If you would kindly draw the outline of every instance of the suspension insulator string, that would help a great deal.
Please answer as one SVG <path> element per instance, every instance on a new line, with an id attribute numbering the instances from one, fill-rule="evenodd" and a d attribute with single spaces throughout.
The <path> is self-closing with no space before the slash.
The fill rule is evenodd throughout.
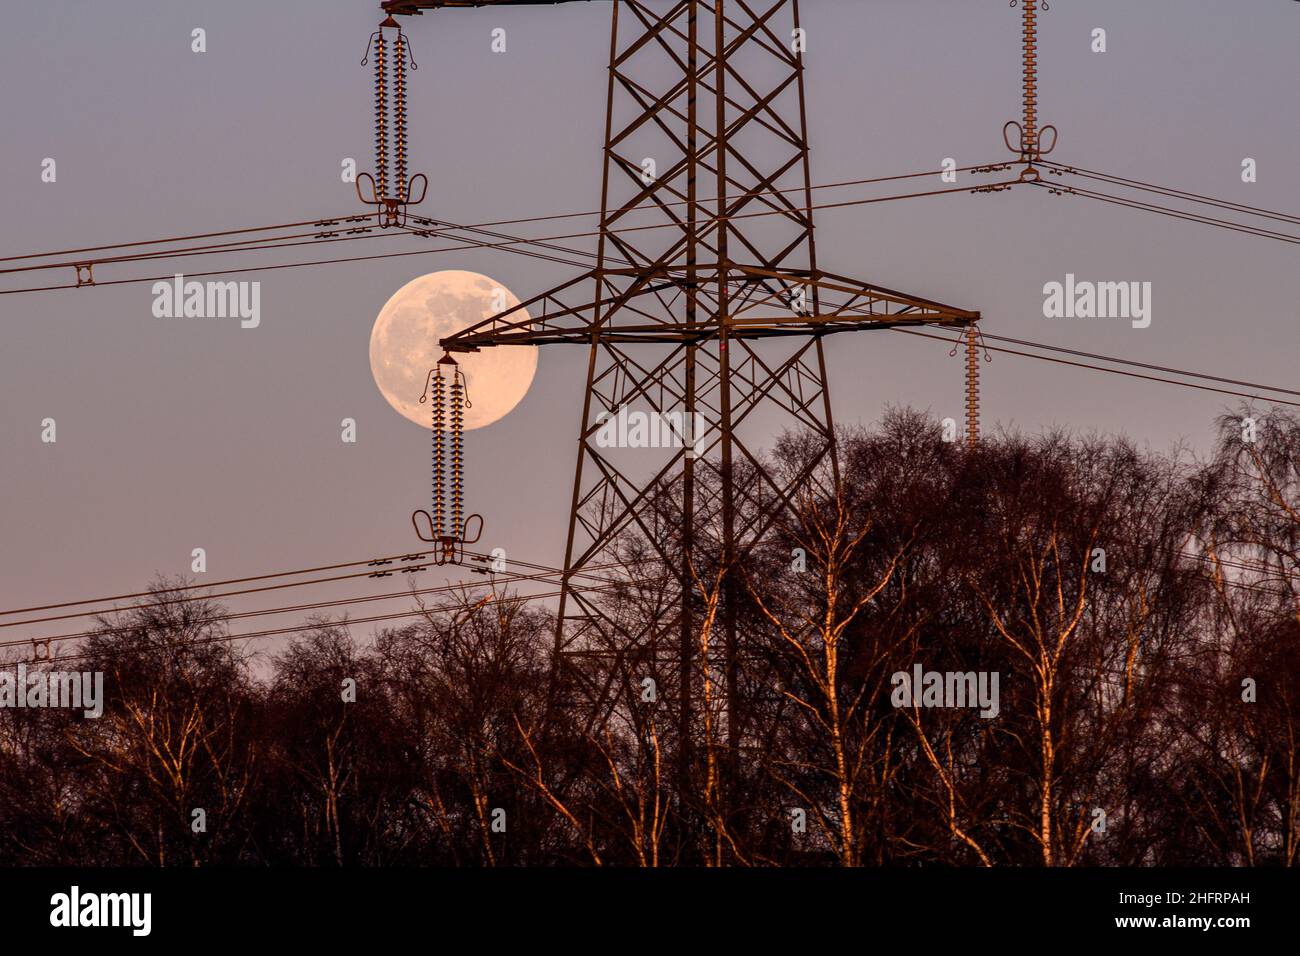
<path id="1" fill-rule="evenodd" d="M 1037 136 L 1036 132 L 1037 120 L 1037 56 L 1036 51 L 1037 17 L 1036 0 L 1022 0 L 1023 38 L 1023 115 L 1024 145 L 1027 151 L 1023 156 L 1027 162 L 1033 162 Z"/>
<path id="2" fill-rule="evenodd" d="M 450 423 L 450 492 L 451 528 L 454 535 L 460 537 L 463 524 L 463 416 L 465 392 L 463 375 L 457 367 L 452 379 L 450 389 L 449 413 Z"/>
<path id="3" fill-rule="evenodd" d="M 374 111 L 375 139 L 374 145 L 376 197 L 381 200 L 388 197 L 388 124 L 387 81 L 387 41 L 381 28 L 375 35 Z"/>
<path id="4" fill-rule="evenodd" d="M 445 380 L 440 364 L 429 371 L 424 389 L 418 403 L 430 402 L 431 422 L 430 508 L 428 514 L 432 538 L 426 540 L 436 541 L 445 536 L 444 500 L 445 496 L 444 451 L 445 411 Z M 412 520 L 421 513 L 417 511 Z"/>
<path id="5" fill-rule="evenodd" d="M 968 448 L 976 448 L 979 438 L 979 382 L 978 337 L 977 325 L 973 320 L 966 328 L 966 401 L 967 435 Z"/>
<path id="6" fill-rule="evenodd" d="M 1025 167 L 1020 176 L 1021 181 L 1034 181 L 1042 178 L 1034 164 L 1045 154 L 1051 152 L 1055 145 L 1057 132 L 1054 126 L 1039 127 L 1038 112 L 1038 78 L 1037 19 L 1040 6 L 1043 11 L 1050 9 L 1046 0 L 1011 0 L 1010 6 L 1021 5 L 1022 14 L 1022 120 L 1007 123 L 1004 129 L 1004 140 L 1009 150 L 1019 154 Z M 1017 140 L 1013 142 L 1011 134 L 1013 129 L 1018 133 Z M 1051 139 L 1044 142 L 1044 136 L 1049 133 Z"/>
<path id="7" fill-rule="evenodd" d="M 373 54 L 374 60 L 374 173 L 357 174 L 357 193 L 362 202 L 375 207 L 381 226 L 406 225 L 406 206 L 421 204 L 427 189 L 427 177 L 420 173 L 412 174 L 410 167 L 408 64 L 411 70 L 418 69 L 410 42 L 391 13 L 371 35 L 362 64 L 366 65 Z M 394 29 L 390 62 L 389 42 L 385 28 Z M 369 197 L 362 192 L 362 180 L 368 180 L 371 188 Z M 418 197 L 414 195 L 417 183 L 421 186 Z"/>
<path id="8" fill-rule="evenodd" d="M 406 40 L 399 27 L 394 43 L 394 116 L 393 129 L 395 141 L 395 198 L 400 202 L 404 202 L 409 198 L 408 177 L 408 168 L 406 82 Z"/>
<path id="9" fill-rule="evenodd" d="M 463 507 L 464 461 L 463 440 L 464 410 L 472 407 L 468 394 L 466 378 L 451 354 L 447 353 L 428 374 L 419 402 L 431 401 L 431 483 L 429 521 L 431 538 L 423 538 L 417 518 L 422 512 L 418 511 L 411 517 L 420 538 L 440 544 L 438 564 L 457 561 L 457 543 L 471 543 L 477 541 L 482 529 L 482 519 L 476 515 L 466 520 Z M 477 529 L 467 542 L 469 520 L 479 518 Z"/>
<path id="10" fill-rule="evenodd" d="M 445 533 L 445 513 L 444 509 L 445 487 L 444 465 L 445 461 L 444 441 L 445 419 L 445 379 L 440 364 L 436 370 L 434 380 L 432 437 L 433 451 L 432 486 L 433 499 L 432 504 L 434 520 L 433 524 L 435 537 L 442 537 Z"/>

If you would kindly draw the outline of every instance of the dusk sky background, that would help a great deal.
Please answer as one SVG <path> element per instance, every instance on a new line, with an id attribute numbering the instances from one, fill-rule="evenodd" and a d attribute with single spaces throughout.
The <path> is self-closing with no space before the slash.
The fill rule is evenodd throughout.
<path id="1" fill-rule="evenodd" d="M 428 505 L 428 433 L 393 411 L 374 385 L 367 356 L 371 327 L 386 299 L 411 278 L 445 268 L 487 273 L 523 299 L 574 275 L 567 267 L 501 252 L 468 251 L 234 276 L 261 281 L 261 327 L 241 330 L 238 321 L 155 319 L 149 284 L 0 296 L 0 609 L 137 591 L 158 574 L 189 574 L 191 549 L 205 547 L 212 581 L 417 550 L 408 515 Z M 343 157 L 371 166 L 370 72 L 359 64 L 378 4 L 345 0 L 49 2 L 8 5 L 0 45 L 0 87 L 5 133 L 0 151 L 0 256 L 362 212 L 339 173 Z M 815 219 L 822 268 L 981 312 L 985 331 L 1285 387 L 1295 387 L 1300 280 L 1296 246 L 1026 188 L 996 195 L 943 197 L 825 211 Z M 1041 21 L 1040 117 L 1061 130 L 1055 160 L 1267 208 L 1300 214 L 1299 3 L 1280 0 L 1054 0 Z M 463 223 L 590 210 L 598 207 L 610 8 L 602 2 L 549 7 L 443 11 L 403 20 L 420 68 L 411 75 L 412 167 L 431 178 L 422 213 Z M 1020 113 L 1019 11 L 1002 0 L 803 0 L 813 182 L 833 182 L 1006 159 L 1000 128 Z M 482 547 L 550 565 L 561 563 L 586 358 L 583 347 L 545 347 L 530 394 L 504 421 L 468 435 L 469 506 L 488 520 Z M 996 354 L 982 376 L 983 427 L 1118 432 L 1154 449 L 1210 449 L 1213 420 L 1234 398 Z M 936 343 L 882 330 L 826 340 L 836 422 L 869 425 L 891 404 L 962 418 L 962 362 Z M 1046 320 L 1042 286 L 1070 274 L 1096 281 L 1151 281 L 1154 319 L 1145 330 L 1121 320 Z M 1092 28 L 1108 30 L 1108 53 L 1090 52 Z M 357 419 L 358 443 L 340 442 L 342 418 Z M 41 419 L 57 419 L 58 443 L 41 443 Z M 1258 160 L 1259 182 L 1241 182 L 1242 158 Z M 491 29 L 507 29 L 508 53 L 491 52 Z M 820 202 L 868 195 L 848 188 L 817 194 Z M 57 160 L 57 183 L 40 181 L 42 158 Z M 193 28 L 206 29 L 207 53 L 190 52 Z M 235 630 L 289 625 L 281 617 Z M 329 255 L 369 251 L 336 245 Z"/>

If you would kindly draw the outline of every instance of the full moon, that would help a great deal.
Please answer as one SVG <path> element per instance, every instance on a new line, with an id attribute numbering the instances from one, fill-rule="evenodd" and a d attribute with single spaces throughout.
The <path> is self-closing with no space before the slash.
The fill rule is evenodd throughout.
<path id="1" fill-rule="evenodd" d="M 375 321 L 370 338 L 370 364 L 376 385 L 393 408 L 412 422 L 432 429 L 430 403 L 419 403 L 430 371 L 445 353 L 437 341 L 520 303 L 500 282 L 475 272 L 448 270 L 425 275 L 408 282 L 387 301 Z M 464 421 L 465 429 L 479 429 L 500 420 L 522 400 L 533 380 L 538 362 L 536 346 L 499 346 L 472 353 L 453 354 L 465 376 L 469 402 Z M 530 315 L 521 309 L 515 316 L 526 321 Z"/>

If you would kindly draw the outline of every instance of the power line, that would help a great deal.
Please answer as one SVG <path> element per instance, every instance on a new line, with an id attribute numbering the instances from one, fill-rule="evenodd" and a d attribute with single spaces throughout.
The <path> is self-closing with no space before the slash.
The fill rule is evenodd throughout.
<path id="1" fill-rule="evenodd" d="M 339 237 L 315 235 L 312 242 L 289 243 L 285 240 L 309 237 L 306 233 L 244 241 L 97 259 L 92 264 L 115 263 L 280 248 L 366 238 L 387 238 L 411 232 L 405 230 Z M 195 234 L 185 236 L 61 250 L 56 252 L 0 257 L 0 263 L 220 237 L 272 231 L 309 225 L 321 228 L 372 221 L 369 213 Z M 1064 175 L 1073 175 L 1285 222 L 1300 224 L 1300 217 L 1101 172 L 1044 160 L 1042 164 Z M 1035 184 L 1056 192 L 1063 190 L 1080 196 L 1290 242 L 1300 242 L 1300 237 L 1083 189 L 1058 187 L 1040 181 Z M 706 223 L 866 204 L 1019 184 L 1019 180 L 985 187 L 963 187 L 832 203 L 819 203 L 804 207 L 779 207 L 732 217 L 711 216 Z M 449 239 L 448 232 L 484 231 L 487 227 L 594 217 L 594 211 L 515 218 L 463 225 L 414 216 L 415 221 L 446 226 L 436 234 Z M 943 170 L 926 171 L 813 185 L 810 190 L 834 189 L 941 175 Z M 528 239 L 498 235 L 507 245 L 521 243 L 541 244 L 566 239 L 599 237 L 599 230 Z M 802 191 L 802 186 L 750 191 L 725 197 L 726 202 Z M 0 273 L 84 266 L 85 259 L 2 269 Z M 961 167 L 952 172 L 996 172 L 1010 168 L 1008 163 L 987 163 Z M 609 231 L 617 233 L 676 227 L 675 223 L 655 223 Z M 287 267 L 362 261 L 379 256 L 291 263 Z M 502 247 L 495 244 L 471 243 L 465 246 L 397 254 L 401 255 L 453 251 L 463 248 Z M 3 292 L 48 291 L 79 286 L 72 284 L 9 290 Z M 124 281 L 161 281 L 165 276 L 111 281 L 94 281 L 94 285 L 119 284 Z M 684 200 L 661 203 L 660 208 L 673 208 L 688 204 Z M 257 271 L 257 266 L 224 271 Z M 589 255 L 572 249 L 564 251 L 576 254 Z"/>
<path id="2" fill-rule="evenodd" d="M 281 230 L 311 225 L 320 226 L 357 221 L 370 221 L 372 214 L 349 215 L 344 216 L 305 220 L 282 224 L 225 230 L 174 237 L 67 249 L 44 253 L 23 254 L 14 256 L 0 257 L 0 263 L 81 253 L 194 240 L 197 239 L 216 238 L 249 233 Z"/>
<path id="3" fill-rule="evenodd" d="M 298 626 L 247 633 L 219 636 L 184 642 L 186 648 L 191 647 L 301 633 L 305 630 L 310 630 L 312 626 Z M 427 613 L 424 609 L 404 612 L 353 619 L 322 626 L 350 626 L 354 624 L 373 623 L 422 616 Z M 483 606 L 516 603 L 523 603 L 557 597 L 561 591 L 552 591 L 533 595 L 504 597 L 489 599 L 479 602 Z M 0 668 L 7 669 L 22 663 L 31 663 L 42 665 L 87 659 L 95 655 L 87 653 L 72 655 L 61 655 L 24 662 L 16 661 L 0 664 Z M 572 589 L 587 593 L 603 592 L 622 585 L 593 586 L 589 585 L 573 585 Z M 119 648 L 114 650 L 114 657 L 130 653 L 131 648 Z M 23 644 L 33 643 L 26 640 Z"/>
<path id="4" fill-rule="evenodd" d="M 349 231 L 358 234 L 341 236 L 318 233 L 296 233 L 257 240 L 242 240 L 176 249 L 97 258 L 88 262 L 84 260 L 72 260 L 0 269 L 0 275 L 59 269 L 74 269 L 80 266 L 118 265 L 128 263 L 244 252 L 256 252 L 361 240 L 393 238 L 410 233 L 389 231 L 379 232 L 380 227 L 374 225 Z M 96 281 L 93 285 L 106 284 Z M 304 239 L 308 241 L 288 241 Z"/>
<path id="5" fill-rule="evenodd" d="M 200 278 L 248 273 L 277 271 L 305 267 L 377 260 L 466 250 L 486 247 L 489 243 L 468 241 L 455 246 L 423 249 L 399 253 L 388 253 L 365 256 L 344 257 L 267 265 L 243 266 L 186 274 L 188 278 Z M 174 274 L 160 275 L 111 280 L 95 280 L 93 287 L 159 282 L 173 280 Z M 0 290 L 0 295 L 56 291 L 90 286 L 66 283 L 57 285 Z M 585 267 L 585 263 L 576 263 L 527 251 L 496 246 L 505 251 L 572 266 Z"/>
<path id="6" fill-rule="evenodd" d="M 513 248 L 517 246 L 543 246 L 557 240 L 597 236 L 600 232 L 585 232 L 530 239 L 498 233 L 490 233 L 498 242 L 470 240 L 459 246 L 439 249 L 428 249 L 402 253 L 387 253 L 374 256 L 356 257 L 268 266 L 193 274 L 203 276 L 242 271 L 256 271 L 312 265 L 427 254 L 442 251 L 454 251 L 467 248 L 483 248 L 498 249 L 583 268 L 585 263 L 534 253 L 530 250 Z M 999 341 L 1005 341 L 1037 349 L 1089 358 L 1133 367 L 1253 388 L 1263 391 L 1300 396 L 1297 391 L 1203 373 L 1155 365 L 1035 342 L 989 334 L 983 338 Z M 1300 407 L 1300 403 L 1291 402 L 1233 390 L 1212 388 L 1193 383 L 1096 366 L 1086 363 L 1070 362 L 1045 356 L 989 346 L 989 350 L 1072 366 L 1168 384 L 1178 385 L 1236 397 L 1255 398 L 1275 403 Z M 860 204 L 960 191 L 967 192 L 972 187 L 962 187 L 956 190 L 938 190 L 892 197 L 882 197 L 806 207 L 805 211 L 815 208 Z M 872 182 L 888 181 L 934 175 L 932 172 L 905 174 L 868 180 L 849 181 L 839 184 L 828 184 L 826 188 Z M 460 231 L 479 231 L 489 235 L 480 225 L 464 226 L 452 223 L 442 223 L 446 228 L 436 233 L 446 238 L 459 238 L 448 234 Z M 596 258 L 595 254 L 581 250 L 556 246 L 551 246 L 557 251 L 591 260 Z M 104 285 L 146 281 L 160 281 L 170 277 L 160 276 L 152 278 L 113 280 L 95 283 Z M 951 343 L 950 339 L 899 327 L 898 331 Z M 626 232 L 649 228 L 667 228 L 674 224 L 653 224 L 649 226 L 630 227 Z M 985 165 L 962 168 L 995 171 L 1003 167 Z M 744 215 L 761 216 L 783 214 L 785 209 Z M 560 217 L 533 217 L 529 220 L 513 220 L 514 222 L 535 221 Z M 433 223 L 437 221 L 415 217 L 420 222 Z M 70 288 L 75 286 L 59 286 L 47 288 Z M 4 290 L 14 292 L 25 290 Z M 504 219 L 502 223 L 512 222 Z"/>
<path id="7" fill-rule="evenodd" d="M 297 571 L 286 571 L 209 583 L 180 586 L 111 597 L 69 602 L 0 612 L 4 616 L 16 614 L 97 604 L 209 589 L 231 584 L 248 583 L 360 566 L 386 566 L 395 561 L 407 561 L 428 556 L 432 551 L 367 561 L 352 562 Z M 207 593 L 185 598 L 170 598 L 149 603 L 132 605 L 133 608 L 150 608 L 250 594 L 369 577 L 392 572 L 362 571 L 353 573 L 216 593 Z M 79 612 L 13 621 L 0 622 L 0 627 L 11 627 L 107 614 L 122 609 L 114 607 L 99 607 Z M 454 566 L 427 561 L 419 564 L 409 564 L 399 569 L 395 573 L 412 573 L 433 568 Z M 560 569 L 507 558 L 507 563 L 550 573 L 563 573 Z M 599 565 L 587 571 L 573 572 L 579 576 L 604 581 L 589 571 L 608 570 L 616 565 Z M 488 556 L 466 553 L 475 560 L 491 560 Z"/>
<path id="8" fill-rule="evenodd" d="M 175 593 L 291 576 L 296 576 L 365 565 L 385 565 L 397 561 L 418 559 L 432 555 L 432 551 L 419 552 L 408 552 L 386 557 L 366 559 L 296 570 L 269 573 L 200 584 L 183 585 L 172 588 L 164 588 L 105 597 L 13 609 L 0 612 L 0 616 L 51 610 L 88 604 L 101 604 L 157 595 Z"/>
<path id="9" fill-rule="evenodd" d="M 1019 356 L 1069 366 L 1200 390 L 1263 401 L 1275 404 L 1300 407 L 1300 403 L 1262 395 L 1217 388 L 1199 384 L 1111 368 L 994 346 L 985 346 L 987 351 Z M 936 340 L 952 346 L 961 345 L 960 341 L 943 336 L 895 326 L 894 331 Z M 1122 359 L 1107 359 L 1116 363 L 1135 364 Z M 1266 391 L 1268 386 L 1255 386 Z M 1203 373 L 1182 373 L 1200 375 Z M 1203 375 L 1206 379 L 1215 377 Z"/>
<path id="10" fill-rule="evenodd" d="M 930 170 L 912 173 L 811 185 L 807 187 L 803 185 L 765 190 L 754 190 L 725 196 L 723 202 L 732 202 L 740 199 L 788 193 L 795 193 L 873 184 L 965 172 L 991 173 L 1011 169 L 1011 163 L 984 163 L 947 170 Z M 586 212 L 562 214 L 493 221 L 475 224 L 479 227 L 510 225 L 575 218 L 600 216 L 600 210 Z M 676 208 L 690 205 L 687 200 L 660 203 L 659 208 Z M 697 200 L 697 205 L 707 206 L 716 201 L 709 198 Z M 715 222 L 717 217 L 711 217 L 706 222 Z"/>
<path id="11" fill-rule="evenodd" d="M 456 251 L 469 248 L 491 248 L 558 262 L 582 268 L 587 264 L 538 254 L 525 249 L 512 248 L 517 245 L 540 244 L 547 241 L 504 236 L 505 241 L 498 243 L 469 241 L 458 246 L 401 253 L 389 253 L 372 256 L 352 257 L 276 265 L 193 273 L 190 277 L 202 277 L 248 271 L 271 271 L 277 269 L 429 254 L 442 251 Z M 1276 404 L 1300 407 L 1300 403 L 1232 390 L 1215 388 L 1188 382 L 1108 368 L 987 345 L 987 350 L 1097 371 L 1239 397 L 1261 400 Z M 1199 378 L 1294 395 L 1295 391 L 1236 380 L 1208 374 L 1167 368 L 1109 356 L 1102 356 L 1045 344 L 1007 338 L 1005 340 L 1041 349 L 1095 358 L 1105 361 Z M 164 280 L 171 276 L 103 281 L 96 285 L 111 285 Z M 952 340 L 945 337 L 902 328 L 894 330 L 953 344 Z M 64 288 L 75 288 L 74 284 L 33 289 L 5 290 L 0 294 L 28 291 L 45 291 Z M 886 201 L 891 198 L 912 198 L 908 197 L 885 197 L 885 199 L 860 200 L 838 205 L 851 205 L 864 202 Z M 576 250 L 565 250 L 594 260 L 595 254 Z M 965 188 L 959 190 L 944 190 L 913 195 L 931 195 L 942 192 L 969 191 Z M 448 231 L 478 229 L 452 225 Z M 984 337 L 1000 340 L 1005 337 L 988 335 Z M 572 234 L 567 238 L 573 238 L 585 234 Z M 755 215 L 770 215 L 774 213 L 759 213 Z"/>
<path id="12" fill-rule="evenodd" d="M 423 616 L 428 610 L 422 608 L 413 611 L 399 612 L 335 622 L 325 622 L 214 637 L 185 642 L 187 647 L 304 633 L 312 628 L 383 622 Z M 287 608 L 217 615 L 204 619 L 201 623 L 207 625 L 238 619 L 392 598 L 398 596 L 456 592 L 468 587 L 462 583 L 387 595 L 365 597 Z M 29 640 L 0 642 L 0 648 L 43 644 L 48 647 L 51 643 L 68 640 L 84 641 L 93 637 L 130 631 L 130 626 Z M 513 603 L 526 603 L 560 596 L 560 590 L 537 594 L 496 597 L 475 602 L 475 607 Z M 1291 592 L 1274 590 L 1257 583 L 1225 580 L 1221 581 L 1225 586 L 1279 597 L 1295 597 Z M 1208 556 L 1172 550 L 1175 555 L 1201 562 L 1213 562 L 1223 566 L 1255 571 L 1273 571 L 1222 559 L 1212 559 Z M 84 653 L 40 658 L 27 662 L 41 665 L 86 659 L 94 655 Z M 573 588 L 585 593 L 604 593 L 632 583 L 628 581 L 597 585 L 578 585 Z M 493 590 L 500 583 L 510 584 L 520 580 L 539 580 L 543 575 L 519 575 L 500 582 L 492 581 Z M 114 648 L 114 656 L 130 653 L 131 648 Z M 0 668 L 15 667 L 19 661 L 0 664 Z"/>
<path id="13" fill-rule="evenodd" d="M 1042 164 L 1052 168 L 1061 174 L 1072 175 L 1159 194 L 1243 213 L 1300 225 L 1300 216 L 1234 202 L 1187 191 L 1102 172 L 1084 169 L 1080 167 L 1043 160 Z"/>
<path id="14" fill-rule="evenodd" d="M 1168 367 L 1143 363 L 1128 359 L 1081 351 L 1059 346 L 1055 346 L 995 334 L 981 333 L 983 338 L 1100 360 L 1174 374 L 1248 387 L 1252 387 L 1285 394 L 1300 396 L 1300 391 L 1273 386 L 1268 386 L 1250 382 Z"/>
<path id="15" fill-rule="evenodd" d="M 585 264 L 513 247 L 521 245 L 533 245 L 544 248 L 547 244 L 561 240 L 599 237 L 603 231 L 596 230 L 533 238 L 501 236 L 502 242 L 465 241 L 453 233 L 483 231 L 481 227 L 442 223 L 445 228 L 434 230 L 406 230 L 375 235 L 338 237 L 307 242 L 274 244 L 280 240 L 268 239 L 259 243 L 240 244 L 234 248 L 214 248 L 200 254 L 210 255 L 347 241 L 359 238 L 383 238 L 400 235 L 434 236 L 460 241 L 462 245 L 381 254 L 262 265 L 241 266 L 188 274 L 191 278 L 355 262 L 459 251 L 472 248 L 495 249 L 582 268 Z M 867 205 L 878 203 L 951 194 L 970 194 L 996 189 L 1010 188 L 1016 181 L 976 186 L 964 186 L 798 207 L 793 206 L 719 217 L 714 215 L 706 222 L 723 222 L 771 216 L 788 216 L 792 213 Z M 150 276 L 53 285 L 0 290 L 0 295 L 53 291 L 76 288 L 157 282 L 172 279 L 173 275 Z M 680 228 L 679 223 L 667 222 L 625 227 L 604 232 L 620 235 L 642 231 Z M 163 253 L 148 253 L 135 256 L 116 257 L 111 261 L 117 264 L 134 261 L 148 261 L 173 257 Z M 15 271 L 71 267 L 87 264 L 69 262 L 27 267 Z M 567 254 L 594 257 L 593 253 L 572 249 L 563 249 Z M 437 224 L 442 221 L 413 216 L 417 223 Z M 179 251 L 176 257 L 201 253 Z M 926 173 L 890 178 L 908 178 Z"/>
<path id="16" fill-rule="evenodd" d="M 361 596 L 256 610 L 223 613 L 204 618 L 202 623 L 209 624 L 247 618 L 316 610 L 379 601 L 393 600 L 411 596 L 450 593 L 476 585 L 463 582 L 426 588 Z M 80 641 L 100 635 L 129 632 L 137 629 L 136 625 L 107 625 L 93 630 L 35 638 L 29 638 L 0 641 L 0 648 L 76 640 Z M 546 579 L 562 576 L 562 572 L 557 569 L 536 573 L 507 573 L 493 577 L 490 583 L 492 587 L 532 582 L 555 583 Z M 155 603 L 116 609 L 100 614 L 117 613 L 159 606 Z M 166 603 L 189 603 L 216 598 L 200 596 Z M 607 584 L 614 586 L 625 583 L 606 580 Z"/>
<path id="17" fill-rule="evenodd" d="M 1175 209 L 1152 203 L 1142 202 L 1082 188 L 1037 181 L 1029 184 L 1047 189 L 1055 194 L 1079 196 L 1109 204 L 1151 212 L 1168 217 L 1206 225 L 1292 244 L 1300 244 L 1300 235 L 1283 233 Z"/>
<path id="18" fill-rule="evenodd" d="M 302 234 L 258 240 L 252 243 L 239 242 L 95 260 L 94 263 L 138 261 L 222 252 L 254 251 L 363 238 L 383 238 L 406 234 L 459 238 L 449 234 L 456 232 L 480 232 L 504 240 L 498 244 L 472 241 L 454 247 L 243 268 L 194 274 L 199 276 L 336 263 L 454 251 L 469 248 L 495 248 L 576 266 L 583 264 L 509 248 L 521 244 L 541 247 L 558 240 L 601 236 L 600 230 L 529 239 L 486 231 L 485 226 L 546 221 L 596 215 L 593 211 L 530 217 L 466 225 L 412 216 L 419 223 L 446 227 L 434 232 L 409 230 L 365 235 L 326 238 L 318 234 L 312 243 L 288 243 L 283 240 L 307 236 Z M 1298 217 L 1143 182 L 1044 160 L 1044 164 L 1062 173 L 1088 177 L 1290 222 L 1300 222 Z M 55 255 L 129 247 L 274 230 L 309 224 L 321 227 L 371 221 L 368 214 L 305 221 L 289 224 L 205 233 L 169 239 L 152 240 L 1 258 L 0 262 L 49 257 Z M 733 216 L 711 216 L 708 222 L 804 212 L 958 192 L 976 192 L 1002 189 L 1018 184 L 1019 180 L 1007 183 L 949 189 L 797 207 L 778 208 Z M 1070 193 L 1165 214 L 1300 243 L 1300 236 L 1290 236 L 1085 190 L 1062 187 Z M 942 171 L 919 172 L 817 185 L 808 189 L 829 189 L 939 175 Z M 758 190 L 726 197 L 726 201 L 801 191 L 804 186 Z M 107 285 L 164 280 L 170 275 L 99 281 L 80 285 Z M 4 272 L 76 267 L 86 262 L 69 261 L 0 271 Z M 961 166 L 956 172 L 980 171 L 986 173 L 1008 169 L 1008 163 Z M 608 231 L 616 233 L 677 227 L 677 223 L 656 223 Z M 81 287 L 75 284 L 4 290 L 3 294 Z M 591 252 L 556 246 L 556 250 L 593 259 Z M 661 203 L 663 208 L 686 205 L 686 201 Z M 1048 183 L 1035 182 L 1054 192 L 1062 191 Z"/>
<path id="19" fill-rule="evenodd" d="M 229 236 L 294 228 L 310 225 L 322 228 L 347 223 L 372 222 L 375 214 L 365 213 L 300 221 L 283 224 L 218 231 L 175 237 L 60 250 L 53 252 L 0 257 L 0 263 L 100 251 Z M 813 185 L 807 188 L 813 191 L 874 184 L 941 175 L 946 172 L 999 171 L 1009 168 L 1009 164 L 980 164 L 949 170 L 935 170 Z M 456 224 L 455 229 L 480 229 L 497 226 L 523 224 L 600 216 L 600 211 L 555 214 L 491 221 L 462 226 Z M 806 187 L 802 186 L 753 190 L 724 197 L 724 202 L 804 191 Z M 661 203 L 659 208 L 674 208 L 688 205 L 686 200 Z M 431 223 L 436 221 L 412 215 L 416 219 Z M 289 237 L 268 237 L 267 242 Z M 598 236 L 597 231 L 577 235 Z M 69 268 L 77 262 L 59 263 Z M 0 269 L 0 273 L 19 270 Z M 109 260 L 94 259 L 96 263 Z"/>

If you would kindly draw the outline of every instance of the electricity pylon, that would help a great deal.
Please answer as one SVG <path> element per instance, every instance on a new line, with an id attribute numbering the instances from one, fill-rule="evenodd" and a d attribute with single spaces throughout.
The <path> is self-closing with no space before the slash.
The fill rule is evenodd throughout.
<path id="1" fill-rule="evenodd" d="M 835 440 L 825 358 L 827 338 L 840 332 L 935 324 L 972 331 L 979 314 L 820 270 L 813 225 L 803 54 L 807 44 L 795 0 L 614 0 L 612 16 L 599 239 L 594 268 L 521 304 L 531 317 L 502 312 L 441 342 L 451 352 L 509 345 L 576 344 L 589 350 L 555 646 L 581 680 L 589 671 L 574 661 L 590 654 L 614 655 L 614 665 L 594 669 L 600 683 L 585 687 L 598 709 L 632 662 L 652 670 L 666 659 L 676 663 L 682 764 L 689 760 L 693 687 L 700 665 L 694 617 L 704 576 L 691 562 L 707 552 L 720 560 L 708 582 L 722 590 L 718 618 L 723 660 L 706 664 L 723 673 L 728 743 L 739 747 L 744 728 L 738 679 L 737 568 L 773 528 L 792 518 L 797 495 L 818 468 L 835 468 Z M 571 584 L 574 575 L 624 560 L 630 535 L 670 578 L 653 584 L 654 608 L 632 619 L 619 604 Z M 797 469 L 777 470 L 762 458 L 756 440 L 785 428 L 812 436 Z M 532 5 L 556 0 L 392 0 L 382 6 L 397 16 L 434 8 Z"/>

